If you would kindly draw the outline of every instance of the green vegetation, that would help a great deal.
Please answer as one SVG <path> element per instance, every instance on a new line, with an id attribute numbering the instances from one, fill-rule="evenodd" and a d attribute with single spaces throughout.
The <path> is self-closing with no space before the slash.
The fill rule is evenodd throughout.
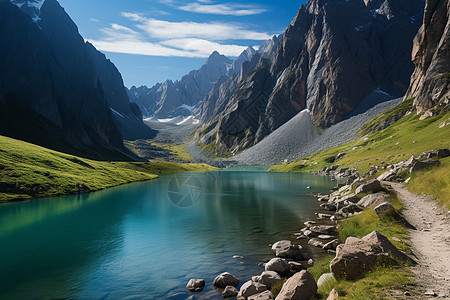
<path id="1" fill-rule="evenodd" d="M 339 293 L 339 299 L 357 300 L 380 299 L 396 298 L 391 294 L 397 291 L 397 296 L 401 296 L 415 284 L 410 278 L 413 274 L 406 268 L 397 266 L 393 264 L 389 265 L 379 266 L 370 272 L 363 278 L 356 281 L 350 281 L 344 280 L 337 282 L 335 279 L 326 281 L 321 287 L 319 287 L 316 299 L 326 299 L 333 288 Z"/>
<path id="2" fill-rule="evenodd" d="M 432 169 L 421 171 L 416 172 L 412 174 L 410 182 L 405 186 L 412 192 L 418 194 L 424 193 L 432 196 L 437 199 L 440 204 L 450 209 L 450 157 L 446 157 L 448 158 L 441 159 L 441 166 Z"/>
<path id="3" fill-rule="evenodd" d="M 412 274 L 405 265 L 390 259 L 387 261 L 380 261 L 376 267 L 363 278 L 354 281 L 344 280 L 338 282 L 335 279 L 329 280 L 319 287 L 316 299 L 326 299 L 333 288 L 339 293 L 339 299 L 384 299 L 388 298 L 389 294 L 396 290 L 402 293 L 415 283 L 411 279 Z M 403 251 L 409 252 L 409 246 L 405 243 L 393 238 L 404 239 L 408 238 L 408 233 L 404 223 L 397 220 L 389 219 L 381 221 L 374 212 L 372 208 L 364 210 L 361 214 L 354 216 L 339 223 L 339 233 L 341 242 L 345 242 L 346 238 L 350 236 L 354 236 L 360 238 L 375 230 L 388 237 L 395 246 Z M 316 281 L 322 274 L 330 272 L 329 265 L 334 256 L 328 256 L 307 270 L 315 277 Z M 390 203 L 398 210 L 402 208 L 402 204 L 396 196 L 391 196 Z"/>
<path id="4" fill-rule="evenodd" d="M 163 149 L 167 150 L 172 154 L 172 158 L 176 160 L 187 161 L 191 161 L 192 159 L 191 155 L 189 153 L 186 148 L 185 144 L 179 144 L 159 143 L 152 143 L 153 145 Z"/>
<path id="5" fill-rule="evenodd" d="M 304 158 L 272 167 L 269 171 L 287 172 L 302 171 L 307 172 L 320 170 L 324 167 L 334 164 L 339 164 L 341 168 L 348 167 L 357 167 L 360 173 L 367 173 L 370 169 L 371 165 L 380 165 L 381 162 L 388 163 L 396 163 L 409 158 L 413 155 L 418 156 L 423 152 L 435 149 L 449 148 L 450 144 L 450 126 L 438 127 L 442 122 L 450 120 L 450 112 L 446 113 L 435 116 L 422 120 L 414 113 L 407 115 L 392 125 L 385 129 L 343 145 L 325 150 Z M 334 157 L 340 153 L 347 153 L 344 157 L 330 164 L 330 157 Z"/>
<path id="6" fill-rule="evenodd" d="M 183 164 L 167 162 L 153 163 L 131 162 L 110 162 L 89 160 L 51 150 L 18 140 L 0 136 L 0 202 L 60 195 L 64 194 L 77 193 L 80 189 L 94 191 L 132 182 L 149 180 L 157 178 L 160 173 L 216 170 L 216 168 L 203 164 Z"/>
<path id="7" fill-rule="evenodd" d="M 412 109 L 414 98 L 408 100 L 401 103 L 395 107 L 385 112 L 380 114 L 361 127 L 358 133 L 362 136 L 368 134 L 377 132 L 379 128 L 385 129 L 381 127 L 385 124 L 393 123 L 405 115 L 408 111 Z"/>

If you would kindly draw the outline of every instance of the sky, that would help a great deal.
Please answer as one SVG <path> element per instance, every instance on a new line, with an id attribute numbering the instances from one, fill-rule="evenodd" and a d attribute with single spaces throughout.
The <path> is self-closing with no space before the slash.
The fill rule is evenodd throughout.
<path id="1" fill-rule="evenodd" d="M 199 68 L 214 50 L 231 58 L 235 58 L 248 46 L 258 47 L 263 41 L 283 32 L 296 14 L 299 7 L 306 0 L 259 1 L 247 0 L 241 1 L 201 0 L 58 0 L 77 25 L 82 36 L 110 59 L 120 71 L 127 87 L 145 85 L 150 86 L 168 79 L 177 80 L 190 71 Z"/>

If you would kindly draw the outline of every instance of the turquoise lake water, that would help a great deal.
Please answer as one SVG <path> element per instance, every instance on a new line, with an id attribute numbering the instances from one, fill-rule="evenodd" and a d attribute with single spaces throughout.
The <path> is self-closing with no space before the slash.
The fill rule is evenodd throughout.
<path id="1" fill-rule="evenodd" d="M 230 272 L 241 279 L 241 284 L 264 270 L 257 264 L 272 257 L 269 244 L 281 239 L 296 240 L 292 234 L 303 227 L 303 222 L 313 219 L 319 205 L 311 193 L 326 192 L 336 184 L 330 178 L 308 174 L 230 171 L 226 172 L 188 173 L 161 176 L 158 180 L 127 185 L 89 194 L 43 199 L 0 205 L 0 299 L 184 299 L 191 295 L 184 287 L 190 278 L 202 278 L 206 280 L 206 289 L 196 296 L 200 299 L 221 299 L 220 294 L 212 288 L 212 282 L 215 276 L 224 271 Z M 244 259 L 233 259 L 233 255 L 241 255 Z"/>

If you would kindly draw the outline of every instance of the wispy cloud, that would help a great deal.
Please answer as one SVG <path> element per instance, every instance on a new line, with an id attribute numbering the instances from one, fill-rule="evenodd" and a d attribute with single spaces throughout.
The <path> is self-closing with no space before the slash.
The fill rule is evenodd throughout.
<path id="1" fill-rule="evenodd" d="M 227 15 L 238 16 L 242 16 L 255 15 L 263 13 L 268 10 L 251 5 L 245 5 L 232 3 L 220 4 L 203 4 L 196 2 L 198 3 L 191 3 L 183 6 L 179 6 L 178 9 L 185 11 L 206 14 Z M 204 1 L 198 1 L 204 3 Z"/>
<path id="2" fill-rule="evenodd" d="M 101 29 L 103 36 L 99 39 L 89 39 L 89 41 L 101 51 L 144 55 L 157 56 L 200 57 L 208 57 L 214 50 L 228 56 L 238 56 L 246 47 L 234 44 L 229 41 L 238 40 L 248 40 L 259 41 L 269 39 L 272 35 L 266 32 L 253 31 L 246 28 L 242 24 L 213 22 L 208 23 L 186 22 L 171 22 L 148 17 L 138 13 L 131 13 L 125 12 L 121 15 L 135 23 L 132 28 L 117 24 L 111 24 L 109 27 Z"/>
<path id="3" fill-rule="evenodd" d="M 266 32 L 261 32 L 249 30 L 240 25 L 228 23 L 211 22 L 209 23 L 185 22 L 172 22 L 160 20 L 152 18 L 147 18 L 139 14 L 133 13 L 122 13 L 123 16 L 139 23 L 136 27 L 147 33 L 150 37 L 159 39 L 174 38 L 202 38 L 210 40 L 264 40 L 268 39 L 272 36 Z"/>

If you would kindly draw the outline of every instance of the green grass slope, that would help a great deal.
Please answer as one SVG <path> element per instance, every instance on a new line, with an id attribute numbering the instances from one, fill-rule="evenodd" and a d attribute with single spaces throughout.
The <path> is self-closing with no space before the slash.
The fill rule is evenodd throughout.
<path id="1" fill-rule="evenodd" d="M 216 170 L 217 169 L 205 164 L 183 164 L 167 162 L 152 163 L 132 162 L 107 162 L 90 160 L 51 150 L 25 142 L 6 137 L 0 135 L 0 202 L 53 196 L 78 192 L 79 188 L 95 191 L 132 182 L 149 180 L 157 178 L 159 173 L 188 172 Z"/>
<path id="2" fill-rule="evenodd" d="M 380 166 L 384 164 L 396 163 L 408 159 L 413 155 L 417 157 L 423 152 L 450 147 L 450 112 L 442 113 L 423 120 L 414 112 L 406 115 L 392 125 L 381 131 L 363 136 L 349 143 L 322 151 L 294 161 L 271 167 L 268 171 L 285 172 L 307 172 L 320 170 L 324 167 L 339 164 L 340 168 L 353 167 L 357 168 L 362 175 L 368 172 L 374 164 Z M 412 181 L 406 186 L 415 192 L 426 193 L 439 199 L 442 204 L 450 207 L 450 180 L 448 175 L 450 171 L 450 163 L 449 159 L 444 159 L 441 166 L 430 171 L 425 171 L 412 174 Z M 397 113 L 411 108 L 411 100 L 400 104 L 399 106 L 376 117 L 362 128 L 361 132 L 367 132 Z M 342 158 L 335 160 L 336 155 L 340 153 L 346 153 Z"/>

